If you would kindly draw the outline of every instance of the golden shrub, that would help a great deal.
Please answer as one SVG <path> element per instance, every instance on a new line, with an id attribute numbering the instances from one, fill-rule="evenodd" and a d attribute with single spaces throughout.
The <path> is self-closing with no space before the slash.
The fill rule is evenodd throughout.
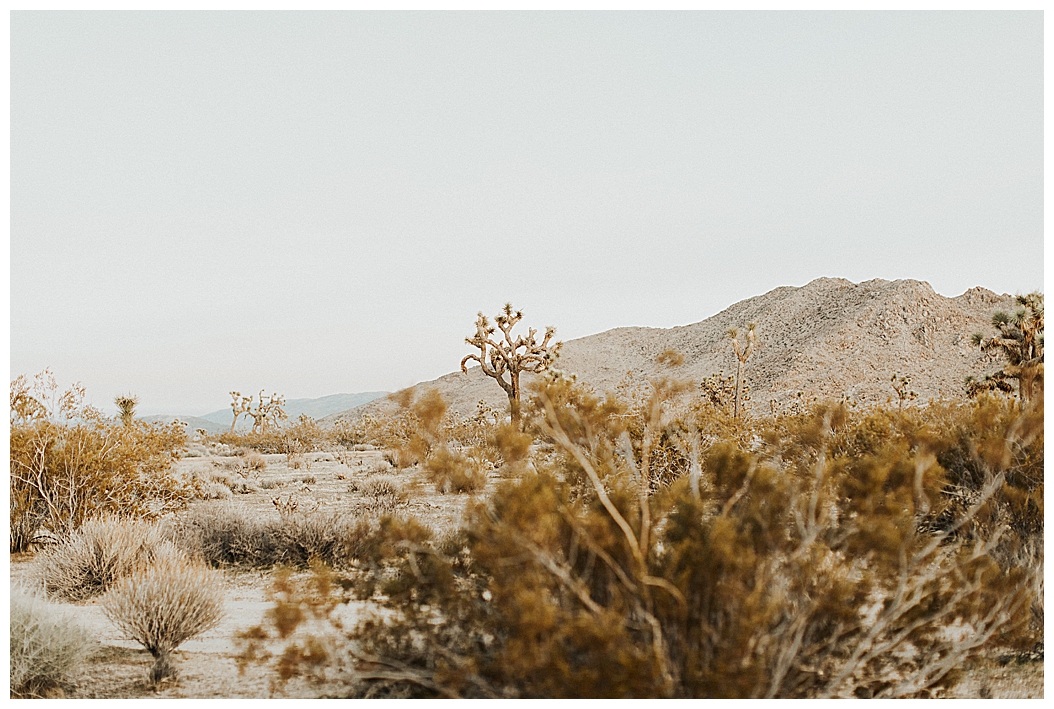
<path id="1" fill-rule="evenodd" d="M 79 386 L 60 393 L 52 375 L 47 370 L 30 382 L 24 375 L 11 384 L 10 479 L 10 510 L 11 550 L 25 550 L 40 533 L 54 538 L 62 538 L 90 517 L 112 512 L 135 517 L 153 517 L 183 506 L 194 491 L 173 473 L 172 463 L 186 445 L 186 434 L 179 423 L 164 425 L 132 421 L 125 426 L 83 403 L 84 391 Z"/>
<path id="2" fill-rule="evenodd" d="M 850 411 L 839 405 L 819 405 L 800 415 L 732 422 L 727 435 L 715 436 L 699 411 L 682 414 L 670 405 L 674 390 L 655 385 L 656 397 L 636 421 L 629 406 L 553 376 L 536 394 L 526 427 L 533 437 L 531 471 L 499 485 L 492 496 L 471 506 L 460 534 L 440 541 L 414 522 L 383 521 L 355 583 L 358 594 L 382 604 L 385 609 L 351 630 L 331 629 L 330 642 L 342 638 L 342 667 L 348 693 L 363 696 L 558 697 L 866 697 L 939 696 L 969 659 L 994 648 L 1025 648 L 1042 639 L 1042 623 L 1035 624 L 1042 535 L 1042 410 L 1013 408 L 995 400 L 897 410 Z M 683 472 L 672 481 L 659 480 L 671 470 L 657 454 L 667 434 L 681 444 Z"/>

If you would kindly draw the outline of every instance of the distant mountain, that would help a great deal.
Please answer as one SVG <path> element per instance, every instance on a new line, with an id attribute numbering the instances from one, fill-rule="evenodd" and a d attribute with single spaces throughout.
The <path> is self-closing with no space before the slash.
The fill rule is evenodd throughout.
<path id="1" fill-rule="evenodd" d="M 175 420 L 179 420 L 186 424 L 186 430 L 188 434 L 193 434 L 199 429 L 203 429 L 210 433 L 219 433 L 230 429 L 229 423 L 225 426 L 222 424 L 199 417 L 178 415 L 150 415 L 139 417 L 144 421 L 150 423 L 169 423 Z"/>
<path id="2" fill-rule="evenodd" d="M 889 381 L 894 374 L 912 376 L 911 387 L 921 399 L 961 396 L 966 375 L 980 376 L 997 368 L 998 357 L 970 344 L 973 332 L 991 333 L 991 314 L 997 310 L 1014 310 L 1012 297 L 976 287 L 953 299 L 937 294 L 928 283 L 914 280 L 872 280 L 857 284 L 844 279 L 819 278 L 801 287 L 782 287 L 738 303 L 701 322 L 674 328 L 623 327 L 566 342 L 555 367 L 602 392 L 613 389 L 624 379 L 641 380 L 662 375 L 698 382 L 714 373 L 734 374 L 737 360 L 725 332 L 730 328 L 743 329 L 750 322 L 756 323 L 759 343 L 744 372 L 753 396 L 748 408 L 756 413 L 768 413 L 770 399 L 783 406 L 798 394 L 838 400 L 845 395 L 860 403 L 881 403 L 894 394 Z M 474 366 L 465 373 L 458 371 L 414 387 L 439 389 L 453 411 L 471 415 L 480 399 L 495 407 L 507 408 L 507 398 L 495 382 Z M 367 412 L 388 409 L 393 403 L 378 399 L 351 410 L 323 418 L 322 423 L 355 418 Z M 669 348 L 684 355 L 684 365 L 671 369 L 656 362 L 656 357 Z"/>
<path id="3" fill-rule="evenodd" d="M 389 392 L 362 392 L 364 393 L 336 394 L 314 399 L 288 399 L 284 407 L 290 422 L 295 421 L 300 415 L 304 414 L 317 419 L 362 405 L 380 397 L 386 396 Z M 200 428 L 210 433 L 217 433 L 229 430 L 233 416 L 230 407 L 201 416 L 169 415 L 153 415 L 141 417 L 146 422 L 169 422 L 177 419 L 187 423 L 188 434 Z M 239 419 L 237 430 L 248 430 L 251 426 L 251 420 L 244 416 Z"/>

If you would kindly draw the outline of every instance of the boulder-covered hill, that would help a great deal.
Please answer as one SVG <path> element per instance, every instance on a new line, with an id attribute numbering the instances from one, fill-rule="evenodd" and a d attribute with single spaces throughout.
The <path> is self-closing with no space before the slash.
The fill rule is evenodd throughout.
<path id="1" fill-rule="evenodd" d="M 737 360 L 726 334 L 729 327 L 743 330 L 750 321 L 757 324 L 758 344 L 745 369 L 753 400 L 746 405 L 757 414 L 768 413 L 770 398 L 784 405 L 799 393 L 838 400 L 845 394 L 860 404 L 885 402 L 894 392 L 889 382 L 894 373 L 912 377 L 910 388 L 918 393 L 921 401 L 962 396 L 964 379 L 969 375 L 980 376 L 997 368 L 995 356 L 981 353 L 969 340 L 974 332 L 990 333 L 992 313 L 999 309 L 1013 311 L 1013 298 L 977 286 L 952 299 L 936 293 L 928 283 L 912 280 L 872 280 L 856 284 L 844 279 L 819 278 L 801 287 L 782 287 L 740 302 L 699 323 L 670 328 L 623 327 L 566 342 L 556 367 L 601 391 L 612 390 L 627 376 L 638 379 L 669 375 L 698 382 L 714 373 L 734 374 Z M 475 367 L 415 385 L 421 389 L 434 387 L 442 393 L 454 411 L 471 415 L 480 399 L 497 408 L 507 406 L 507 397 L 495 382 Z M 386 398 L 324 418 L 329 423 L 392 407 Z M 656 357 L 669 348 L 682 353 L 685 364 L 672 369 L 656 363 Z"/>

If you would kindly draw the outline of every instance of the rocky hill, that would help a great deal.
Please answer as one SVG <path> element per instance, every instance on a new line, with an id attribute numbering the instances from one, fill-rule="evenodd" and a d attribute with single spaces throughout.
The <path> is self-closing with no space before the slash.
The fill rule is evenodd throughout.
<path id="1" fill-rule="evenodd" d="M 1013 297 L 976 287 L 953 299 L 935 293 L 928 283 L 912 280 L 872 280 L 857 284 L 843 279 L 821 278 L 800 287 L 782 287 L 738 303 L 699 323 L 666 329 L 625 327 L 565 342 L 557 367 L 600 391 L 614 389 L 627 375 L 638 380 L 667 374 L 698 382 L 716 372 L 735 373 L 736 358 L 726 334 L 729 327 L 742 329 L 750 322 L 756 323 L 759 343 L 745 370 L 753 401 L 748 404 L 755 413 L 768 413 L 771 398 L 784 405 L 800 391 L 807 396 L 838 399 L 845 395 L 862 404 L 884 402 L 894 393 L 889 382 L 892 374 L 909 375 L 920 400 L 962 396 L 964 377 L 983 374 L 996 369 L 996 359 L 970 344 L 973 332 L 989 333 L 991 314 L 999 309 L 1013 311 Z M 507 406 L 507 399 L 497 384 L 474 366 L 466 373 L 456 372 L 416 386 L 438 388 L 456 412 L 472 413 L 480 399 L 496 407 Z M 363 413 L 392 406 L 387 400 L 378 400 L 322 420 L 354 419 Z M 672 370 L 656 362 L 657 355 L 670 348 L 684 355 L 684 364 Z"/>

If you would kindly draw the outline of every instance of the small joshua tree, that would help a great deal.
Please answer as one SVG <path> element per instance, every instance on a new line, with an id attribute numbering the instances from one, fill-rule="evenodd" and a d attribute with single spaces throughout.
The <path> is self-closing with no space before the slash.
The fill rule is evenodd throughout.
<path id="1" fill-rule="evenodd" d="M 461 362 L 461 370 L 467 373 L 467 363 L 472 360 L 479 362 L 483 373 L 495 379 L 508 396 L 512 420 L 518 422 L 520 417 L 520 375 L 525 372 L 537 374 L 546 371 L 559 353 L 562 342 L 549 343 L 556 331 L 554 327 L 547 327 L 543 340 L 539 343 L 536 339 L 537 330 L 531 328 L 526 339 L 521 335 L 513 337 L 511 330 L 523 317 L 522 311 L 513 310 L 511 303 L 506 303 L 502 311 L 495 319 L 496 326 L 501 329 L 504 338 L 496 340 L 491 337 L 496 331 L 482 312 L 478 313 L 475 336 L 466 339 L 466 343 L 480 349 L 479 354 L 468 354 Z"/>
<path id="2" fill-rule="evenodd" d="M 725 377 L 722 371 L 702 380 L 700 387 L 703 402 L 708 405 L 727 413 L 730 405 L 735 401 L 736 388 L 736 380 L 734 376 Z M 743 401 L 749 401 L 749 387 L 744 387 L 743 396 Z"/>
<path id="3" fill-rule="evenodd" d="M 742 399 L 743 379 L 743 368 L 753 353 L 757 340 L 755 323 L 748 323 L 744 339 L 744 344 L 740 344 L 738 329 L 730 328 L 727 333 L 737 357 L 736 388 L 733 416 L 739 419 Z"/>
<path id="4" fill-rule="evenodd" d="M 917 399 L 918 393 L 908 388 L 912 380 L 910 376 L 899 376 L 895 372 L 891 378 L 891 385 L 898 397 L 898 410 L 903 411 L 903 406 L 905 401 L 911 401 Z"/>
<path id="5" fill-rule="evenodd" d="M 129 393 L 128 395 L 119 395 L 115 397 L 114 402 L 118 409 L 118 416 L 125 428 L 132 427 L 135 415 L 135 409 L 139 402 L 138 397 Z"/>
<path id="6" fill-rule="evenodd" d="M 996 350 L 1002 352 L 1008 361 L 1002 370 L 986 377 L 987 388 L 1002 389 L 997 382 L 1008 379 L 1017 379 L 1020 401 L 1025 404 L 1032 399 L 1037 383 L 1042 385 L 1043 372 L 1044 310 L 1044 297 L 1042 293 L 1034 292 L 1028 295 L 1015 297 L 1019 307 L 1013 315 L 1000 311 L 993 314 L 992 324 L 1000 333 L 988 339 L 979 332 L 973 335 L 972 341 L 984 351 Z M 986 388 L 980 383 L 974 383 L 976 388 Z"/>
<path id="7" fill-rule="evenodd" d="M 249 411 L 252 403 L 253 397 L 243 397 L 240 392 L 235 391 L 231 391 L 232 401 L 231 405 L 233 414 L 233 418 L 231 426 L 231 432 L 235 431 L 235 426 L 240 415 Z"/>

